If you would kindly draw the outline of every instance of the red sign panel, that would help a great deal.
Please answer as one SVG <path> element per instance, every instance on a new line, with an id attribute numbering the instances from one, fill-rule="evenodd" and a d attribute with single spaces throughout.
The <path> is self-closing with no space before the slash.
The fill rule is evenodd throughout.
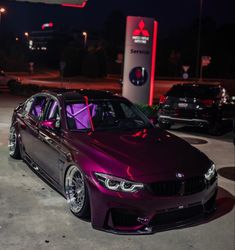
<path id="1" fill-rule="evenodd" d="M 68 7 L 83 8 L 85 7 L 88 0 L 15 0 L 18 1 L 27 2 L 38 3 L 53 4 L 57 4 Z"/>

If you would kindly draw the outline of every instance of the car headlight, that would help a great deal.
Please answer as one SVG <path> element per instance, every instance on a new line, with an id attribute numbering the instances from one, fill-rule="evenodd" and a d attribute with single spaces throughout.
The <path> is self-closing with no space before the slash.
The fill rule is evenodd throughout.
<path id="1" fill-rule="evenodd" d="M 116 191 L 129 192 L 135 192 L 139 190 L 144 188 L 144 185 L 141 183 L 132 182 L 127 180 L 122 179 L 111 175 L 100 173 L 95 173 L 95 175 L 100 184 L 110 190 Z"/>
<path id="2" fill-rule="evenodd" d="M 204 175 L 206 180 L 210 181 L 214 176 L 216 172 L 216 169 L 215 164 L 212 164 L 210 168 L 208 170 L 206 174 Z"/>

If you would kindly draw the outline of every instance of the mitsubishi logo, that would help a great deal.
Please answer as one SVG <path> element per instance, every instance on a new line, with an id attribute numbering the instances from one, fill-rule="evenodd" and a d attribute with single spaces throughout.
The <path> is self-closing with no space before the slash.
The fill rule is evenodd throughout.
<path id="1" fill-rule="evenodd" d="M 138 25 L 138 28 L 133 31 L 132 38 L 136 44 L 137 43 L 146 44 L 149 40 L 150 35 L 148 30 L 146 29 L 145 28 L 145 24 L 143 20 L 141 20 Z"/>
<path id="2" fill-rule="evenodd" d="M 141 20 L 138 25 L 139 29 L 135 29 L 133 33 L 133 36 L 138 36 L 142 35 L 143 36 L 147 36 L 148 38 L 149 34 L 148 30 L 144 29 L 145 25 L 144 21 L 142 20 Z"/>

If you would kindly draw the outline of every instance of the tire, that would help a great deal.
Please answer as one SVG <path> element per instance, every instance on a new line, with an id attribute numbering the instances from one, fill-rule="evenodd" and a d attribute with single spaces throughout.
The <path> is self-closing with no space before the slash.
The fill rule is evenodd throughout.
<path id="1" fill-rule="evenodd" d="M 9 153 L 10 156 L 15 159 L 21 159 L 20 147 L 19 142 L 18 136 L 17 134 L 14 126 L 12 126 L 10 127 L 8 143 Z"/>
<path id="2" fill-rule="evenodd" d="M 167 130 L 171 128 L 171 124 L 167 122 L 163 122 L 159 121 L 158 123 L 160 128 L 165 129 L 163 130 Z"/>
<path id="3" fill-rule="evenodd" d="M 73 165 L 68 168 L 65 177 L 64 187 L 67 200 L 70 209 L 73 214 L 78 217 L 84 219 L 90 217 L 90 204 L 89 195 L 85 179 L 83 174 L 80 169 L 76 166 Z"/>

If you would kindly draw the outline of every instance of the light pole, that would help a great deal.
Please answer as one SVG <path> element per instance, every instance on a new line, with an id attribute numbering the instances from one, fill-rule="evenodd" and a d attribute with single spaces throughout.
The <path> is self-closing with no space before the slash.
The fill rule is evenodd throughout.
<path id="1" fill-rule="evenodd" d="M 87 32 L 83 32 L 82 34 L 84 37 L 84 48 L 86 48 L 87 40 L 87 36 L 88 36 Z"/>
<path id="2" fill-rule="evenodd" d="M 6 9 L 2 7 L 0 9 L 0 23 L 1 25 L 2 13 L 3 15 L 6 11 Z"/>
<path id="3" fill-rule="evenodd" d="M 24 32 L 25 40 L 27 45 L 29 45 L 29 33 L 28 32 Z"/>
<path id="4" fill-rule="evenodd" d="M 201 50 L 201 28 L 202 16 L 202 12 L 203 0 L 200 0 L 199 14 L 199 18 L 198 31 L 197 44 L 197 48 L 196 65 L 196 70 L 195 74 L 197 81 L 199 77 L 199 71 L 201 62 L 201 58 L 200 54 Z"/>

